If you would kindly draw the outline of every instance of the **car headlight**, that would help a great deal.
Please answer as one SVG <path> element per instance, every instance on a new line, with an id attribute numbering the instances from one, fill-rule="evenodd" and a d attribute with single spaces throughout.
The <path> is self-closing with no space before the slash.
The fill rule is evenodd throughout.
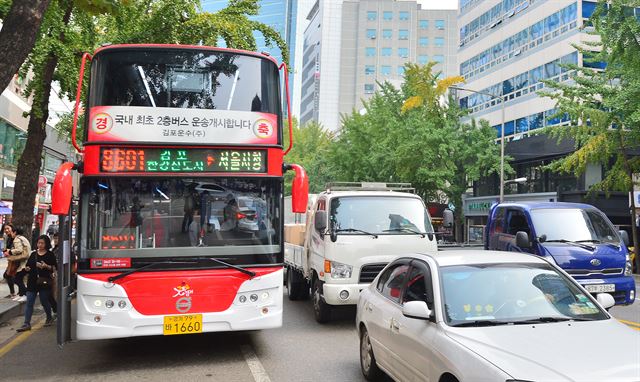
<path id="1" fill-rule="evenodd" d="M 330 262 L 331 272 L 331 277 L 334 278 L 350 278 L 352 274 L 352 266 L 350 265 L 345 264 L 333 261 Z"/>
<path id="2" fill-rule="evenodd" d="M 625 268 L 624 272 L 624 276 L 631 276 L 632 274 L 632 263 L 631 263 L 629 255 L 627 253 L 626 257 Z"/>

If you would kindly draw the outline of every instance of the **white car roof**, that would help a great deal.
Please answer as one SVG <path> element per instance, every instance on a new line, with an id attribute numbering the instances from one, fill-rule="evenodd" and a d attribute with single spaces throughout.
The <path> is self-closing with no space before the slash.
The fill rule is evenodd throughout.
<path id="1" fill-rule="evenodd" d="M 322 193 L 322 195 L 332 198 L 332 197 L 355 196 L 377 196 L 400 197 L 406 197 L 410 198 L 421 199 L 418 195 L 406 192 L 384 191 L 332 191 L 329 193 Z"/>
<path id="2" fill-rule="evenodd" d="M 409 254 L 401 257 L 413 257 L 427 261 L 427 258 L 431 258 L 440 266 L 463 265 L 486 264 L 524 263 L 534 263 L 545 264 L 546 261 L 537 256 L 524 253 L 501 251 L 493 251 L 478 249 L 472 250 L 450 250 L 434 252 L 427 254 Z"/>

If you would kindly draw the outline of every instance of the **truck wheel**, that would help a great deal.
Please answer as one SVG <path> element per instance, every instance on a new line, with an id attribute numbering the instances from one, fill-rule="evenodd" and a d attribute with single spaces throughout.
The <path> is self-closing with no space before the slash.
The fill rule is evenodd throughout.
<path id="1" fill-rule="evenodd" d="M 303 300 L 309 297 L 309 288 L 307 283 L 304 279 L 303 275 L 298 271 L 294 269 L 289 268 L 287 272 L 287 276 L 286 280 L 288 295 L 289 299 L 293 301 L 298 300 Z"/>
<path id="2" fill-rule="evenodd" d="M 315 318 L 318 323 L 326 323 L 330 321 L 331 315 L 331 306 L 327 304 L 324 300 L 322 296 L 322 284 L 319 280 L 315 279 L 313 285 L 313 302 L 314 312 Z"/>

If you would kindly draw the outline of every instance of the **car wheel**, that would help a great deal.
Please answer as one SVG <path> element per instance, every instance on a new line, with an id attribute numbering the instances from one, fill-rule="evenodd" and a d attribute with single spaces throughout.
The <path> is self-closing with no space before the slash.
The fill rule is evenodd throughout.
<path id="1" fill-rule="evenodd" d="M 289 299 L 293 301 L 298 300 L 303 300 L 309 297 L 309 288 L 307 283 L 302 275 L 299 271 L 289 268 L 287 271 L 287 279 L 286 277 L 288 295 Z"/>
<path id="2" fill-rule="evenodd" d="M 313 302 L 314 312 L 315 318 L 318 323 L 326 323 L 330 321 L 331 313 L 331 306 L 326 303 L 323 298 L 321 292 L 322 284 L 319 280 L 315 279 L 313 285 Z"/>
<path id="3" fill-rule="evenodd" d="M 367 330 L 363 328 L 361 333 L 360 340 L 360 360 L 361 370 L 364 377 L 369 381 L 377 381 L 381 379 L 383 374 L 377 365 Z"/>

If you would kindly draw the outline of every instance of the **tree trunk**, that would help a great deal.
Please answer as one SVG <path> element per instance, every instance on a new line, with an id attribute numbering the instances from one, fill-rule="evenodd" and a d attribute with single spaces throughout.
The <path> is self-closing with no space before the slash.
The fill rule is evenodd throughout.
<path id="1" fill-rule="evenodd" d="M 0 94 L 7 86 L 33 48 L 46 10 L 51 0 L 14 0 L 8 13 L 3 21 L 3 25 L 0 31 Z"/>
<path id="2" fill-rule="evenodd" d="M 32 224 L 34 220 L 34 213 L 35 199 L 38 189 L 38 179 L 42 162 L 42 153 L 46 136 L 46 123 L 49 115 L 48 106 L 53 77 L 58 60 L 56 56 L 50 55 L 42 73 L 42 95 L 34 98 L 34 102 L 28 126 L 26 145 L 18 163 L 14 190 L 12 223 L 17 227 L 21 227 L 24 231 L 27 238 L 31 237 Z"/>

